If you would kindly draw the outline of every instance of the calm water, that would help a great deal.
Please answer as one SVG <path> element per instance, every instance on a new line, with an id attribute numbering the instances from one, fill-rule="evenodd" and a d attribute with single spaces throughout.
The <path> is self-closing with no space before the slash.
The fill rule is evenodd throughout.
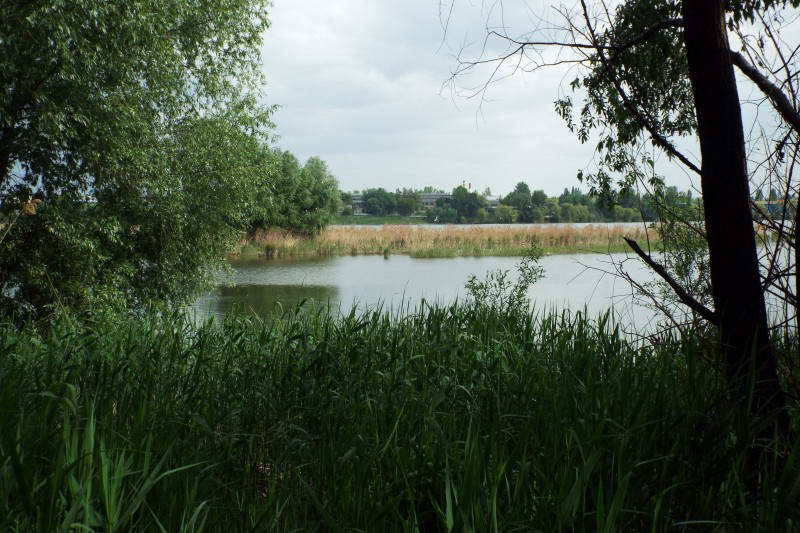
<path id="1" fill-rule="evenodd" d="M 487 271 L 499 269 L 513 270 L 520 258 L 500 257 L 418 259 L 396 254 L 385 259 L 381 256 L 349 256 L 295 260 L 250 259 L 232 262 L 234 273 L 214 291 L 197 300 L 192 307 L 199 319 L 236 310 L 264 316 L 278 309 L 293 306 L 306 299 L 308 305 L 329 304 L 332 308 L 348 311 L 354 306 L 361 308 L 378 305 L 394 309 L 407 304 L 414 305 L 422 298 L 446 303 L 465 296 L 464 285 L 470 275 L 484 277 Z M 593 316 L 612 307 L 623 324 L 645 329 L 654 316 L 651 311 L 632 304 L 631 290 L 627 283 L 602 270 L 613 271 L 609 256 L 600 254 L 546 256 L 540 263 L 545 268 L 545 277 L 528 291 L 537 308 L 568 308 L 579 311 L 585 307 Z M 626 270 L 638 281 L 652 280 L 652 274 L 636 260 L 625 261 Z M 612 259 L 619 261 L 629 257 L 624 254 L 615 254 Z"/>

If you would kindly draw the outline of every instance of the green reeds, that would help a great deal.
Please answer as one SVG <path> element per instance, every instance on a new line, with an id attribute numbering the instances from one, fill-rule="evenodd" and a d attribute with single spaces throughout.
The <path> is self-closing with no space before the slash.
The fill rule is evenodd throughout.
<path id="1" fill-rule="evenodd" d="M 47 531 L 73 529 L 116 531 L 785 531 L 798 529 L 800 484 L 797 442 L 767 452 L 758 497 L 748 496 L 743 471 L 752 426 L 729 407 L 719 375 L 704 362 L 695 340 L 664 338 L 652 346 L 630 345 L 604 317 L 593 322 L 581 314 L 530 314 L 462 304 L 440 307 L 424 303 L 400 316 L 375 312 L 342 316 L 294 311 L 267 321 L 233 317 L 197 328 L 180 315 L 79 326 L 63 322 L 40 334 L 0 326 L 0 531 Z"/>

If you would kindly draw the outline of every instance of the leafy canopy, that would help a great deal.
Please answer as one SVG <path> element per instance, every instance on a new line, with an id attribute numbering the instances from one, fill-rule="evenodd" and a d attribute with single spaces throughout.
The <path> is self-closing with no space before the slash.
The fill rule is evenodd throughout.
<path id="1" fill-rule="evenodd" d="M 0 8 L 0 68 L 6 82 L 0 94 L 0 284 L 3 310 L 39 314 L 56 304 L 75 309 L 110 303 L 135 307 L 148 300 L 183 301 L 207 280 L 220 263 L 223 252 L 236 237 L 248 218 L 259 182 L 268 178 L 263 144 L 269 139 L 271 109 L 258 104 L 259 48 L 267 23 L 267 0 L 49 0 L 42 2 L 4 2 Z"/>

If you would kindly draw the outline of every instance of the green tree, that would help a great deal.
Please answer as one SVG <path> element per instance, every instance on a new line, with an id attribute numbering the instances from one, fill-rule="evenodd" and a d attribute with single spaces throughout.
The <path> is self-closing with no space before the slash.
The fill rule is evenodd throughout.
<path id="1" fill-rule="evenodd" d="M 548 198 L 546 194 L 543 190 L 536 190 L 531 193 L 531 202 L 534 207 L 538 207 L 540 208 L 544 206 Z"/>
<path id="2" fill-rule="evenodd" d="M 0 67 L 5 85 L 0 94 L 0 218 L 11 221 L 0 247 L 0 297 L 4 311 L 40 315 L 54 304 L 72 308 L 96 307 L 105 301 L 136 308 L 148 300 L 185 301 L 211 276 L 250 213 L 258 171 L 264 161 L 261 144 L 268 140 L 270 110 L 256 104 L 255 92 L 259 83 L 259 47 L 267 24 L 267 0 L 127 0 L 48 2 L 4 2 L 0 8 Z M 18 216 L 21 208 L 33 196 L 42 202 L 34 216 Z"/>
<path id="3" fill-rule="evenodd" d="M 610 198 L 618 184 L 623 190 L 641 182 L 657 190 L 664 182 L 655 174 L 651 145 L 701 178 L 704 222 L 702 229 L 709 252 L 713 308 L 703 305 L 632 241 L 632 248 L 664 278 L 684 305 L 718 327 L 720 345 L 731 394 L 757 416 L 776 415 L 786 427 L 785 400 L 778 380 L 776 358 L 772 347 L 749 201 L 747 157 L 741 107 L 733 66 L 752 82 L 772 106 L 782 129 L 773 138 L 765 137 L 766 143 L 774 143 L 778 161 L 784 158 L 782 145 L 800 135 L 800 120 L 793 91 L 783 89 L 793 84 L 794 57 L 782 54 L 783 38 L 776 38 L 771 26 L 784 18 L 776 9 L 800 5 L 799 0 L 736 0 L 731 2 L 682 0 L 639 1 L 627 0 L 610 7 L 606 2 L 591 4 L 582 0 L 576 12 L 559 11 L 569 22 L 556 40 L 549 34 L 539 41 L 534 32 L 517 41 L 498 31 L 489 36 L 504 39 L 513 51 L 492 61 L 482 56 L 481 61 L 462 62 L 456 74 L 490 64 L 493 73 L 502 72 L 502 63 L 534 56 L 532 70 L 547 64 L 541 49 L 555 45 L 561 54 L 570 49 L 579 74 L 570 85 L 585 97 L 581 105 L 575 106 L 570 95 L 557 101 L 556 110 L 582 142 L 597 140 L 599 169 L 594 174 L 578 176 L 591 185 L 591 192 Z M 695 134 L 701 151 L 699 166 L 676 146 L 675 139 Z M 764 58 L 764 47 L 770 47 L 782 62 L 781 68 L 772 70 Z M 731 49 L 727 33 L 735 31 L 744 53 Z M 788 79 L 773 81 L 786 71 Z M 529 47 L 539 52 L 528 56 Z M 558 64 L 566 60 L 559 54 Z"/>
<path id="4" fill-rule="evenodd" d="M 516 210 L 512 207 L 507 205 L 501 204 L 496 208 L 495 212 L 495 216 L 498 223 L 512 223 L 516 222 L 518 218 L 518 214 Z"/>
<path id="5" fill-rule="evenodd" d="M 447 206 L 438 206 L 429 210 L 427 214 L 427 220 L 432 223 L 447 223 L 449 224 L 458 222 L 459 216 L 458 212 L 454 208 Z"/>
<path id="6" fill-rule="evenodd" d="M 533 222 L 533 208 L 532 197 L 529 186 L 523 182 L 518 182 L 514 190 L 503 199 L 504 204 L 512 206 L 518 213 L 520 222 Z"/>
<path id="7" fill-rule="evenodd" d="M 414 193 L 405 192 L 407 193 L 398 195 L 396 199 L 396 210 L 399 215 L 408 216 L 420 209 L 421 205 L 418 196 Z"/>
<path id="8" fill-rule="evenodd" d="M 459 186 L 454 189 L 451 197 L 450 204 L 457 212 L 461 222 L 470 222 L 475 220 L 478 214 L 478 210 L 485 206 L 485 199 L 475 192 L 469 192 L 464 186 Z"/>
<path id="9" fill-rule="evenodd" d="M 364 190 L 362 197 L 365 207 L 365 211 L 371 215 L 380 216 L 389 215 L 395 213 L 397 208 L 396 203 L 396 195 L 381 188 L 369 189 Z"/>
<path id="10" fill-rule="evenodd" d="M 297 195 L 293 202 L 299 209 L 299 219 L 290 224 L 289 229 L 297 230 L 308 233 L 317 233 L 330 222 L 331 217 L 338 212 L 341 202 L 338 187 L 338 182 L 329 170 L 326 163 L 317 157 L 310 157 L 300 172 L 300 178 L 297 190 Z"/>

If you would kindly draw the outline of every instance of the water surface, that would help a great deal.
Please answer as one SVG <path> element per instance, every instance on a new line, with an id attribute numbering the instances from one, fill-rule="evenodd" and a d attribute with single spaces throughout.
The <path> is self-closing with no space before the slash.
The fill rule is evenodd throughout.
<path id="1" fill-rule="evenodd" d="M 465 284 L 470 275 L 485 277 L 487 271 L 500 269 L 513 271 L 520 259 L 515 257 L 412 258 L 404 255 L 397 255 L 386 258 L 379 256 L 348 256 L 302 259 L 249 259 L 232 261 L 234 272 L 214 291 L 198 299 L 192 307 L 200 318 L 236 310 L 263 316 L 304 302 L 308 305 L 328 305 L 333 309 L 347 312 L 354 306 L 360 309 L 378 305 L 390 310 L 415 305 L 422 299 L 444 303 L 466 298 Z M 610 260 L 623 261 L 627 271 L 638 281 L 652 280 L 652 272 L 625 254 L 576 254 L 547 256 L 540 261 L 546 276 L 529 290 L 529 297 L 538 309 L 558 309 L 587 310 L 592 316 L 612 308 L 620 321 L 639 328 L 646 327 L 654 316 L 649 310 L 633 304 L 631 290 L 627 283 L 608 272 L 613 271 Z"/>

